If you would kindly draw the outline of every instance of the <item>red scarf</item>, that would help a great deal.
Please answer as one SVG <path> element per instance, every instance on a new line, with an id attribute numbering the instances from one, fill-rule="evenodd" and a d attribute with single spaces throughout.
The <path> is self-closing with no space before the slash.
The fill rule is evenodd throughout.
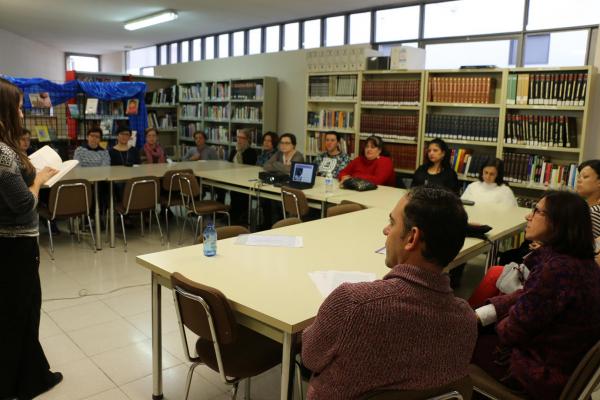
<path id="1" fill-rule="evenodd" d="M 147 163 L 166 163 L 165 155 L 163 150 L 159 144 L 155 144 L 154 148 L 151 148 L 147 142 L 143 149 L 145 153 L 146 157 Z"/>

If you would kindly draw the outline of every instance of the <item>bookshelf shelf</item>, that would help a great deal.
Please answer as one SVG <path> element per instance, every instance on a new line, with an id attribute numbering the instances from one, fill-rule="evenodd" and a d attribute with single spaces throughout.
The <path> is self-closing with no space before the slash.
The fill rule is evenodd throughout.
<path id="1" fill-rule="evenodd" d="M 179 103 L 200 103 L 204 100 L 201 98 L 187 98 L 185 99 L 181 99 L 180 98 Z"/>
<path id="2" fill-rule="evenodd" d="M 230 122 L 233 123 L 237 123 L 256 124 L 262 124 L 262 121 L 260 120 L 253 120 L 235 119 L 231 119 Z"/>
<path id="3" fill-rule="evenodd" d="M 484 103 L 455 103 L 433 102 L 427 102 L 425 106 L 432 107 L 445 107 L 468 108 L 477 108 L 496 109 L 500 109 L 502 105 L 495 103 L 488 104 Z"/>
<path id="4" fill-rule="evenodd" d="M 263 101 L 263 99 L 261 98 L 259 99 L 235 99 L 231 100 L 231 103 L 262 103 Z"/>
<path id="5" fill-rule="evenodd" d="M 476 146 L 497 147 L 498 143 L 497 142 L 477 141 L 472 140 L 452 139 L 442 138 L 446 143 L 455 144 L 459 144 L 472 146 Z M 436 138 L 437 137 L 431 136 L 425 136 L 423 141 L 430 141 Z"/>
<path id="6" fill-rule="evenodd" d="M 360 105 L 362 109 L 389 110 L 411 110 L 418 111 L 422 108 L 418 105 L 407 105 L 399 103 L 391 104 L 387 104 L 372 102 L 361 102 Z"/>
<path id="7" fill-rule="evenodd" d="M 346 103 L 353 104 L 357 102 L 357 98 L 332 97 L 309 97 L 307 102 L 324 103 Z"/>
<path id="8" fill-rule="evenodd" d="M 227 124 L 231 121 L 228 119 L 220 119 L 204 118 L 203 120 L 204 122 L 219 123 L 223 123 Z M 197 121 L 202 121 L 202 119 L 198 119 Z"/>
<path id="9" fill-rule="evenodd" d="M 201 118 L 197 118 L 191 117 L 182 116 L 178 119 L 181 121 L 192 121 L 196 122 L 198 121 L 202 121 L 202 119 Z"/>
<path id="10" fill-rule="evenodd" d="M 381 135 L 376 133 L 367 133 L 361 132 L 360 135 L 360 139 L 363 140 L 367 139 L 368 137 L 373 135 L 380 136 L 386 144 L 387 143 L 396 143 L 400 144 L 417 145 L 418 143 L 418 139 L 416 138 L 412 139 L 404 138 L 394 138 L 386 137 L 385 135 Z"/>
<path id="11" fill-rule="evenodd" d="M 87 120 L 102 120 L 106 119 L 119 120 L 128 120 L 128 116 L 118 116 L 108 115 L 88 114 L 90 115 L 85 115 L 84 119 L 83 117 L 72 118 L 72 119 L 80 121 Z"/>
<path id="12" fill-rule="evenodd" d="M 352 129 L 345 129 L 330 127 L 307 127 L 307 131 L 316 132 L 322 132 L 331 131 L 346 134 L 354 134 L 356 130 Z"/>
<path id="13" fill-rule="evenodd" d="M 159 132 L 164 133 L 172 133 L 177 132 L 177 128 L 175 127 L 163 128 L 157 127 L 159 128 L 156 128 Z"/>
<path id="14" fill-rule="evenodd" d="M 459 180 L 472 182 L 477 181 L 478 181 L 478 178 L 472 177 L 473 176 L 468 176 L 464 174 L 459 174 L 457 175 Z"/>
<path id="15" fill-rule="evenodd" d="M 507 143 L 503 144 L 503 148 L 516 149 L 522 149 L 527 150 L 533 153 L 540 152 L 546 152 L 567 153 L 572 153 L 576 154 L 580 153 L 581 149 L 579 148 L 554 147 L 546 146 L 532 145 L 510 144 Z"/>
<path id="16" fill-rule="evenodd" d="M 414 173 L 414 170 L 403 168 L 395 168 L 394 170 L 397 172 L 401 173 L 410 174 Z"/>
<path id="17" fill-rule="evenodd" d="M 175 109 L 179 106 L 176 104 L 148 104 L 145 106 L 149 109 Z"/>
<path id="18" fill-rule="evenodd" d="M 514 105 L 506 105 L 506 109 L 523 110 L 543 110 L 564 111 L 583 111 L 587 108 L 584 106 L 568 106 L 546 105 Z"/>
<path id="19" fill-rule="evenodd" d="M 570 188 L 565 185 L 542 185 L 534 183 L 511 182 L 507 182 L 511 187 L 527 189 L 535 190 L 539 190 L 543 191 L 551 189 L 564 189 L 571 190 Z"/>
<path id="20" fill-rule="evenodd" d="M 228 99 L 224 99 L 208 98 L 204 100 L 204 102 L 211 103 L 228 103 L 231 101 Z"/>
<path id="21" fill-rule="evenodd" d="M 180 135 L 179 139 L 180 141 L 193 142 L 195 141 L 195 139 L 190 137 L 181 137 Z"/>

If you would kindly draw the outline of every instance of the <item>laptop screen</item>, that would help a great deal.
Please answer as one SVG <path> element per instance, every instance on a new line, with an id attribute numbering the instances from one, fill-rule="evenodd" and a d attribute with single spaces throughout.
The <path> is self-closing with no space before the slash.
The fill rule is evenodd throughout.
<path id="1" fill-rule="evenodd" d="M 294 162 L 291 169 L 290 173 L 290 177 L 291 181 L 300 183 L 313 184 L 316 174 L 316 168 L 315 164 Z"/>

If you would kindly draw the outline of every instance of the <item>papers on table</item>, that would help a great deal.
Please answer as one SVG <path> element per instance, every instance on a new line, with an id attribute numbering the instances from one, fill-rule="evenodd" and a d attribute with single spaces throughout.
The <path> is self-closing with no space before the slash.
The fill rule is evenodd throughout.
<path id="1" fill-rule="evenodd" d="M 315 285 L 323 297 L 326 297 L 341 284 L 346 282 L 350 283 L 365 282 L 371 282 L 375 280 L 377 276 L 373 273 L 369 273 L 352 271 L 338 271 L 331 270 L 327 271 L 320 271 L 310 272 L 309 275 Z"/>
<path id="2" fill-rule="evenodd" d="M 283 247 L 294 248 L 303 247 L 303 237 L 299 236 L 277 235 L 255 235 L 239 235 L 236 241 L 236 244 L 252 246 L 275 247 Z"/>
<path id="3" fill-rule="evenodd" d="M 46 145 L 29 156 L 31 162 L 38 172 L 46 167 L 50 167 L 59 171 L 58 173 L 48 180 L 45 184 L 46 186 L 50 187 L 65 175 L 79 163 L 77 160 L 70 160 L 63 162 L 59 155 L 50 146 Z"/>

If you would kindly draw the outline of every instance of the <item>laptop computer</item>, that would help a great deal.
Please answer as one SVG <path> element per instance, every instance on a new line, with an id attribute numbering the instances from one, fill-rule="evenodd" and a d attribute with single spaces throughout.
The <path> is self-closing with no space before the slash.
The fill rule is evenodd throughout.
<path id="1" fill-rule="evenodd" d="M 286 186 L 302 190 L 311 188 L 314 186 L 316 177 L 317 169 L 318 169 L 316 165 L 310 163 L 296 162 L 292 162 L 290 173 L 289 181 Z"/>

